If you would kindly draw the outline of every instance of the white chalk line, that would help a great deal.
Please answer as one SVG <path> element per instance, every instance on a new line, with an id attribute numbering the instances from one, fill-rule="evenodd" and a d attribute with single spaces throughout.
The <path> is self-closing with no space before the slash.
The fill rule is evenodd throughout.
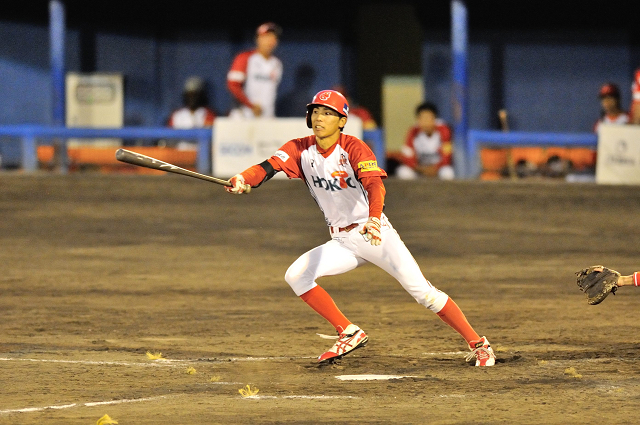
<path id="1" fill-rule="evenodd" d="M 38 412 L 48 410 L 58 410 L 76 407 L 90 407 L 108 405 L 148 401 L 167 398 L 173 396 L 157 396 L 155 397 L 151 397 L 135 399 L 126 399 L 107 401 L 80 403 L 74 403 L 63 405 L 58 405 L 39 407 L 35 407 L 16 409 L 0 410 L 0 415 L 3 414 L 19 413 Z"/>
<path id="2" fill-rule="evenodd" d="M 285 356 L 263 357 L 254 357 L 250 356 L 245 358 L 235 357 L 231 357 L 226 359 L 214 358 L 201 358 L 194 361 L 207 362 L 217 362 L 250 361 L 254 361 L 277 360 L 287 360 L 310 359 L 316 359 L 318 356 Z"/>
<path id="3" fill-rule="evenodd" d="M 149 363 L 123 362 L 105 361 L 76 360 L 41 359 L 25 358 L 0 358 L 0 361 L 17 361 L 30 362 L 53 363 L 79 364 L 92 365 L 136 366 L 145 367 L 182 367 L 182 365 L 174 364 L 170 362 L 162 362 L 164 361 Z"/>
<path id="4" fill-rule="evenodd" d="M 80 364 L 91 365 L 135 366 L 146 367 L 182 367 L 186 364 L 193 363 L 214 363 L 237 362 L 243 362 L 277 360 L 306 359 L 314 359 L 317 357 L 259 357 L 233 358 L 221 359 L 217 358 L 207 359 L 203 358 L 199 359 L 156 359 L 149 363 L 135 362 L 109 361 L 73 360 L 47 359 L 21 358 L 0 358 L 0 361 L 16 361 L 31 362 L 54 363 Z"/>
<path id="5" fill-rule="evenodd" d="M 254 399 L 252 400 L 261 399 L 359 399 L 362 397 L 352 396 L 331 396 L 319 395 L 315 396 L 307 395 L 301 395 L 279 396 L 272 396 L 256 395 L 251 396 L 243 397 L 241 398 L 245 399 Z"/>

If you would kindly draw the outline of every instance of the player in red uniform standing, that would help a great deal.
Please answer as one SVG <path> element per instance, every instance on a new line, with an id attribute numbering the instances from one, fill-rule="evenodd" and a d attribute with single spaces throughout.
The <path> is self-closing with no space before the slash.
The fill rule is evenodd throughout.
<path id="1" fill-rule="evenodd" d="M 633 124 L 640 125 L 640 68 L 635 71 L 632 87 L 632 101 L 630 111 L 630 122 Z"/>
<path id="2" fill-rule="evenodd" d="M 432 102 L 425 102 L 417 106 L 415 113 L 416 124 L 409 129 L 406 136 L 405 143 L 401 149 L 401 163 L 396 170 L 396 176 L 401 179 L 415 179 L 421 176 L 436 177 L 445 180 L 450 180 L 454 178 L 454 171 L 452 165 L 452 152 L 451 129 L 439 116 L 437 107 Z"/>
<path id="3" fill-rule="evenodd" d="M 599 92 L 599 96 L 601 104 L 601 116 L 595 124 L 594 127 L 594 132 L 597 132 L 600 124 L 602 123 L 609 124 L 625 124 L 629 123 L 629 115 L 621 108 L 620 93 L 618 86 L 612 83 L 606 83 L 601 88 Z"/>
<path id="4" fill-rule="evenodd" d="M 256 49 L 242 52 L 236 56 L 227 75 L 227 85 L 237 105 L 230 112 L 231 117 L 245 118 L 264 117 L 274 117 L 277 91 L 282 75 L 283 69 L 281 61 L 273 54 L 282 31 L 278 25 L 270 22 L 259 26 L 256 31 Z"/>
<path id="5" fill-rule="evenodd" d="M 231 193 L 242 194 L 246 183 L 256 188 L 282 170 L 290 178 L 303 179 L 324 215 L 332 240 L 303 254 L 286 270 L 285 279 L 297 296 L 333 325 L 338 335 L 338 340 L 330 349 L 318 357 L 319 363 L 331 362 L 366 344 L 369 338 L 361 328 L 351 322 L 338 308 L 331 297 L 316 281 L 320 277 L 341 274 L 370 262 L 388 272 L 422 305 L 434 312 L 466 340 L 471 350 L 466 360 L 475 360 L 476 366 L 491 366 L 495 364 L 495 355 L 486 337 L 480 337 L 471 326 L 458 306 L 448 295 L 434 287 L 423 275 L 417 263 L 383 212 L 385 189 L 383 181 L 387 173 L 378 167 L 376 158 L 370 148 L 361 139 L 341 133 L 349 114 L 349 106 L 345 97 L 337 91 L 327 90 L 317 93 L 307 106 L 306 125 L 313 130 L 313 135 L 288 141 L 268 159 L 230 178 L 233 186 L 225 189 Z"/>

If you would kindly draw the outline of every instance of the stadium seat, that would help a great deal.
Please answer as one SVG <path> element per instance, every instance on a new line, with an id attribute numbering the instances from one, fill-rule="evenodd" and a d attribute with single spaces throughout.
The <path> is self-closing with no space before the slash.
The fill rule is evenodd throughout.
<path id="1" fill-rule="evenodd" d="M 139 174 L 164 174 L 164 171 L 150 169 L 122 163 L 115 158 L 115 148 L 103 148 L 81 147 L 68 149 L 69 166 L 70 170 L 75 170 L 88 167 L 95 168 L 102 172 L 110 172 L 114 171 L 123 172 L 129 172 Z M 136 147 L 127 147 L 127 149 L 136 152 L 191 170 L 195 170 L 197 151 L 186 151 L 163 147 Z M 37 147 L 37 154 L 39 162 L 43 168 L 51 168 L 54 162 L 55 150 L 53 146 L 45 145 Z"/>
<path id="2" fill-rule="evenodd" d="M 480 157 L 482 170 L 480 176 L 480 180 L 499 180 L 502 176 L 503 170 L 505 170 L 508 164 L 508 148 L 482 148 L 480 151 Z"/>

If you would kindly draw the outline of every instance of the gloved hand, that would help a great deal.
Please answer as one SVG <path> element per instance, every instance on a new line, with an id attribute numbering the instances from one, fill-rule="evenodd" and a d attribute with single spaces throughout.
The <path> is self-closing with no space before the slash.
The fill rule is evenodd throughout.
<path id="1" fill-rule="evenodd" d="M 577 284 L 582 292 L 584 292 L 587 298 L 588 304 L 595 305 L 601 302 L 611 293 L 615 294 L 618 287 L 618 280 L 622 275 L 615 270 L 599 265 L 595 265 L 577 272 Z"/>
<path id="2" fill-rule="evenodd" d="M 381 235 L 380 231 L 381 225 L 380 219 L 376 217 L 370 217 L 360 232 L 373 246 L 377 246 L 381 244 Z"/>
<path id="3" fill-rule="evenodd" d="M 235 194 L 249 193 L 250 187 L 245 184 L 245 180 L 242 174 L 238 174 L 234 176 L 228 181 L 234 186 L 230 187 L 225 186 L 225 190 L 230 193 Z"/>

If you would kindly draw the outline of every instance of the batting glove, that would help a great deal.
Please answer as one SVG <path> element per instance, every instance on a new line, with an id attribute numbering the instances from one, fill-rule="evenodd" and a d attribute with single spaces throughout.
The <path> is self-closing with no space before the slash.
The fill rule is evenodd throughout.
<path id="1" fill-rule="evenodd" d="M 242 174 L 238 174 L 234 176 L 228 181 L 233 185 L 230 187 L 225 187 L 225 190 L 230 193 L 235 194 L 241 194 L 245 192 L 245 188 L 246 186 L 244 178 Z"/>
<path id="2" fill-rule="evenodd" d="M 380 219 L 376 217 L 370 217 L 366 223 L 363 228 L 360 232 L 373 246 L 379 246 L 381 243 L 381 235 L 380 231 L 381 225 Z"/>

